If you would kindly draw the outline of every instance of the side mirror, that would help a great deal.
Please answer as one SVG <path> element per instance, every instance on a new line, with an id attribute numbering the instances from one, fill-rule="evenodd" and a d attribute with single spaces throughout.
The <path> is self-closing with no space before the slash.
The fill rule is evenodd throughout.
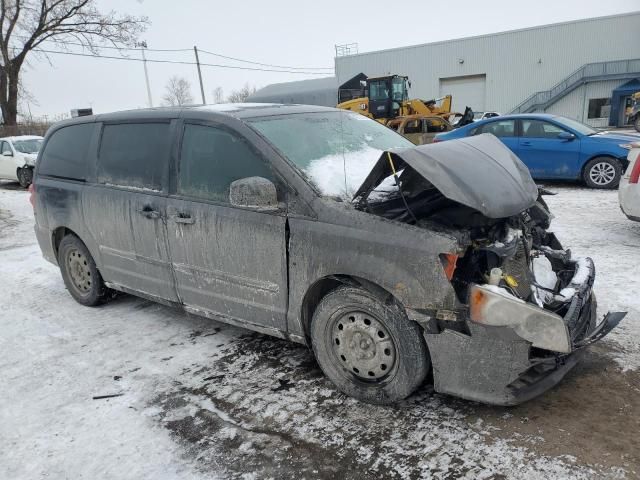
<path id="1" fill-rule="evenodd" d="M 575 139 L 577 137 L 572 133 L 566 132 L 562 132 L 558 134 L 558 138 L 564 140 L 571 141 Z"/>
<path id="2" fill-rule="evenodd" d="M 273 182 L 262 177 L 247 177 L 232 182 L 230 186 L 229 199 L 231 205 L 243 207 L 257 208 L 262 210 L 273 211 L 278 210 L 278 205 L 276 188 Z"/>

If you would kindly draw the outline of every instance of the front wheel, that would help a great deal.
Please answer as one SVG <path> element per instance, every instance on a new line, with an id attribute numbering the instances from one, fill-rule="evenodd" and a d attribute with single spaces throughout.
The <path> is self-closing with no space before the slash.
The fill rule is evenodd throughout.
<path id="1" fill-rule="evenodd" d="M 332 291 L 322 299 L 313 316 L 311 327 L 311 336 L 313 351 L 323 372 L 342 392 L 365 402 L 377 404 L 390 404 L 406 398 L 424 381 L 430 367 L 430 360 L 426 345 L 418 325 L 408 320 L 403 309 L 395 303 L 384 303 L 364 289 L 344 286 Z"/>
<path id="2" fill-rule="evenodd" d="M 584 169 L 583 178 L 587 186 L 591 188 L 604 189 L 612 189 L 618 187 L 622 172 L 622 168 L 619 161 L 609 157 L 596 157 L 588 162 Z"/>
<path id="3" fill-rule="evenodd" d="M 33 169 L 30 167 L 24 167 L 17 170 L 17 176 L 20 186 L 27 189 L 32 182 L 33 176 Z"/>

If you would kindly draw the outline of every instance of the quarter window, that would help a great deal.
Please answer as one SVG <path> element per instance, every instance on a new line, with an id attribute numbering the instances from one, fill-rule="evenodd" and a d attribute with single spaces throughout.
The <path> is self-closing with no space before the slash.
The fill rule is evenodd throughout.
<path id="1" fill-rule="evenodd" d="M 515 137 L 515 120 L 502 120 L 488 123 L 476 129 L 476 134 L 485 133 L 490 133 L 498 137 Z"/>
<path id="2" fill-rule="evenodd" d="M 87 157 L 89 146 L 95 127 L 95 123 L 86 123 L 65 127 L 55 131 L 48 140 L 44 149 L 38 170 L 39 174 L 79 180 L 86 180 L 88 165 Z"/>
<path id="3" fill-rule="evenodd" d="M 223 129 L 199 125 L 187 124 L 184 129 L 178 177 L 178 193 L 187 196 L 229 203 L 229 187 L 232 182 L 242 178 L 257 176 L 274 181 L 274 176 L 265 162 L 249 145 L 244 139 Z"/>
<path id="4" fill-rule="evenodd" d="M 164 173 L 167 169 L 171 143 L 169 123 L 128 123 L 127 124 L 105 125 L 103 131 L 99 154 L 98 183 L 162 191 Z"/>
<path id="5" fill-rule="evenodd" d="M 554 124 L 548 122 L 537 120 L 522 120 L 522 136 L 529 138 L 557 138 L 560 133 L 565 132 L 565 130 Z"/>

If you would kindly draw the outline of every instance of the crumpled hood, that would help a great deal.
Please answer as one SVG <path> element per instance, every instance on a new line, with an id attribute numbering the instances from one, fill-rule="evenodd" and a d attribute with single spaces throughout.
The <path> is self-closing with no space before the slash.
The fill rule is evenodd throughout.
<path id="1" fill-rule="evenodd" d="M 27 165 L 34 165 L 37 159 L 38 154 L 36 153 L 30 154 L 32 153 L 20 153 L 20 155 L 24 160 Z"/>
<path id="2" fill-rule="evenodd" d="M 390 151 L 396 171 L 408 166 L 438 189 L 442 195 L 451 200 L 477 210 L 488 218 L 504 218 L 516 215 L 535 204 L 538 194 L 538 190 L 526 166 L 499 140 L 491 134 L 483 134 L 456 140 Z M 367 195 L 379 185 L 381 181 L 392 174 L 387 152 L 384 152 L 354 196 L 354 198 Z"/>

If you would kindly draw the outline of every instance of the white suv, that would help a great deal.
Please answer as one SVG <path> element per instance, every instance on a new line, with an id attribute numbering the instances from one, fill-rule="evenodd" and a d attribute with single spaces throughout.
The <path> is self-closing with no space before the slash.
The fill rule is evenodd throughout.
<path id="1" fill-rule="evenodd" d="M 640 185 L 639 181 L 640 173 L 640 142 L 632 144 L 627 157 L 629 162 L 628 166 L 625 173 L 621 178 L 619 188 L 619 200 L 620 206 L 624 214 L 630 219 L 636 221 L 640 221 Z"/>
<path id="2" fill-rule="evenodd" d="M 32 183 L 33 171 L 38 152 L 43 142 L 43 137 L 26 135 L 20 136 L 0 138 L 0 179 L 5 179 L 18 181 L 22 187 L 26 188 Z"/>

